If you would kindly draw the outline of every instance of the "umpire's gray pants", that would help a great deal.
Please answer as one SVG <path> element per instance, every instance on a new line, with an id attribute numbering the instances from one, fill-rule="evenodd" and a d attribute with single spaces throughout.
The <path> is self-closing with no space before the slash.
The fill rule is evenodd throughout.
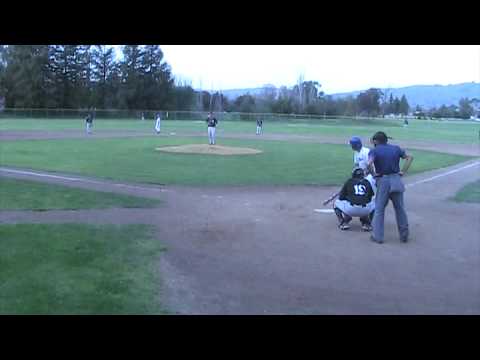
<path id="1" fill-rule="evenodd" d="M 385 209 L 389 199 L 392 201 L 395 212 L 397 225 L 400 237 L 403 240 L 408 238 L 409 232 L 407 215 L 405 209 L 403 196 L 405 189 L 404 185 L 399 174 L 393 174 L 391 175 L 384 175 L 376 180 L 377 190 L 375 201 L 375 211 L 372 223 L 373 231 L 373 237 L 379 241 L 384 241 L 384 221 Z"/>

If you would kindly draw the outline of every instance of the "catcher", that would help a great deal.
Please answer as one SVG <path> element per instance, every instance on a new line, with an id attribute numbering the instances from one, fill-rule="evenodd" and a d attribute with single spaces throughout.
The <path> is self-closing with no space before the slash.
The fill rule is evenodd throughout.
<path id="1" fill-rule="evenodd" d="M 350 228 L 349 223 L 353 217 L 359 217 L 361 222 L 363 231 L 372 231 L 371 222 L 374 213 L 375 205 L 373 200 L 374 192 L 370 183 L 365 177 L 363 168 L 356 167 L 352 173 L 352 177 L 345 182 L 340 192 L 335 194 L 323 203 L 325 205 L 334 199 L 338 196 L 340 197 L 334 202 L 334 210 L 339 222 L 338 227 L 342 230 L 347 230 Z"/>

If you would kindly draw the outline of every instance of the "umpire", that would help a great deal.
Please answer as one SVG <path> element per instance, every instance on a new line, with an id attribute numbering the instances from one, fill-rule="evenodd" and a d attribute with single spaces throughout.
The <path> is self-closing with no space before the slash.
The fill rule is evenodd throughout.
<path id="1" fill-rule="evenodd" d="M 374 134 L 371 140 L 375 147 L 369 153 L 369 168 L 373 171 L 373 163 L 376 171 L 376 183 L 377 189 L 375 201 L 375 211 L 372 224 L 373 226 L 373 233 L 370 240 L 379 243 L 383 243 L 384 235 L 384 220 L 385 210 L 389 199 L 393 202 L 399 234 L 401 242 L 407 242 L 409 234 L 408 220 L 404 205 L 404 195 L 405 187 L 401 179 L 411 165 L 413 158 L 411 155 L 407 155 L 405 151 L 398 146 L 387 144 L 388 138 L 386 134 L 380 131 Z M 401 172 L 399 165 L 400 157 L 406 161 Z"/>

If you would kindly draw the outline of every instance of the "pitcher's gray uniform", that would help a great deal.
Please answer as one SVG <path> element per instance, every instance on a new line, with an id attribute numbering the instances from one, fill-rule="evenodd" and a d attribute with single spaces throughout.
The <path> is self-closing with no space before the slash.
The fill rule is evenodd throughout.
<path id="1" fill-rule="evenodd" d="M 217 119 L 214 117 L 213 117 L 211 111 L 208 115 L 206 122 L 208 127 L 208 131 L 209 143 L 211 145 L 215 145 L 215 134 L 216 126 L 218 123 Z"/>

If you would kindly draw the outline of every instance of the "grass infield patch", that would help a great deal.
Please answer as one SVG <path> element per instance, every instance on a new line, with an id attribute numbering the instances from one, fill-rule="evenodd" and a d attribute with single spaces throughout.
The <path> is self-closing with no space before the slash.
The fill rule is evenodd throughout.
<path id="1" fill-rule="evenodd" d="M 453 200 L 459 202 L 476 203 L 480 203 L 480 180 L 477 181 L 469 184 L 468 184 L 458 191 L 454 197 Z"/>
<path id="2" fill-rule="evenodd" d="M 166 153 L 154 150 L 159 147 L 198 144 L 205 144 L 206 139 L 182 137 L 164 137 L 158 138 L 147 137 L 143 138 L 111 139 L 30 140 L 26 141 L 3 141 L 2 146 L 2 155 L 0 165 L 52 171 L 106 178 L 121 181 L 175 185 L 225 186 L 234 185 L 340 185 L 351 175 L 353 152 L 348 145 L 321 144 L 308 142 L 218 139 L 218 145 L 233 147 L 245 147 L 259 149 L 262 153 L 249 156 L 216 156 L 197 154 Z M 408 174 L 412 174 L 449 166 L 471 159 L 471 157 L 433 152 L 407 149 L 415 158 Z"/>

